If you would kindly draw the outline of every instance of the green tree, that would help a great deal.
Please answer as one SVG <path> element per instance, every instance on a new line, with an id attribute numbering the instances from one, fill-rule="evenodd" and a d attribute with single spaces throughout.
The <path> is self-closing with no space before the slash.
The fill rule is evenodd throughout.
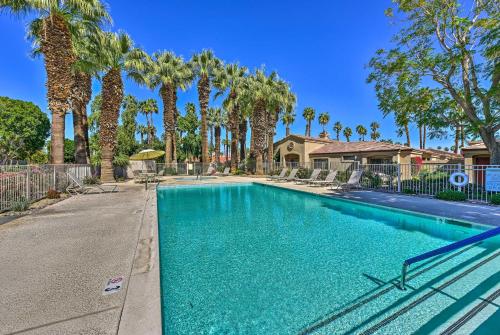
<path id="1" fill-rule="evenodd" d="M 193 55 L 189 63 L 195 75 L 199 79 L 197 84 L 201 118 L 201 130 L 200 130 L 202 141 L 202 163 L 209 163 L 210 161 L 208 150 L 207 123 L 207 115 L 209 99 L 214 78 L 217 72 L 222 66 L 222 62 L 216 58 L 212 51 L 208 50 L 204 50 L 200 53 Z"/>
<path id="2" fill-rule="evenodd" d="M 370 131 L 371 129 L 370 137 L 373 141 L 377 141 L 380 137 L 381 135 L 379 131 L 378 130 L 380 127 L 379 123 L 375 121 L 373 121 L 370 125 Z"/>
<path id="3" fill-rule="evenodd" d="M 311 124 L 315 117 L 315 110 L 311 107 L 306 107 L 303 112 L 303 116 L 306 121 L 306 131 L 305 135 L 310 137 L 311 135 Z"/>
<path id="4" fill-rule="evenodd" d="M 121 124 L 118 128 L 117 139 L 117 154 L 128 157 L 135 153 L 138 148 L 138 144 L 136 140 L 135 136 L 137 132 L 137 124 L 136 119 L 138 114 L 140 110 L 140 103 L 132 95 L 128 95 L 123 98 L 121 117 Z"/>
<path id="5" fill-rule="evenodd" d="M 457 0 L 412 1 L 405 0 L 395 0 L 397 11 L 390 9 L 386 12 L 390 16 L 396 16 L 397 21 L 406 23 L 395 37 L 395 47 L 388 51 L 380 49 L 370 63 L 372 70 L 369 80 L 374 80 L 382 89 L 396 77 L 401 82 L 415 78 L 435 82 L 462 108 L 470 126 L 482 139 L 491 154 L 491 164 L 500 164 L 500 143 L 495 139 L 500 127 L 499 99 L 500 65 L 498 53 L 498 3 L 494 1 L 473 0 L 467 3 Z"/>
<path id="6" fill-rule="evenodd" d="M 342 131 L 343 127 L 340 121 L 336 121 L 333 127 L 334 132 L 335 130 L 336 136 L 336 140 L 339 141 L 340 139 L 340 132 Z"/>
<path id="7" fill-rule="evenodd" d="M 352 135 L 352 129 L 349 127 L 345 127 L 343 131 L 343 135 L 345 136 L 347 142 L 350 142 L 350 138 Z"/>
<path id="8" fill-rule="evenodd" d="M 151 145 L 153 140 L 155 136 L 155 128 L 153 124 L 153 114 L 157 114 L 158 112 L 158 106 L 155 99 L 147 99 L 147 100 L 140 102 L 139 107 L 140 112 L 145 115 L 147 125 L 148 129 L 147 138 L 147 145 Z"/>
<path id="9" fill-rule="evenodd" d="M 44 57 L 45 68 L 47 76 L 47 94 L 48 106 L 52 113 L 51 143 L 52 147 L 51 162 L 55 164 L 60 164 L 64 162 L 64 148 L 65 118 L 66 112 L 70 109 L 71 93 L 73 86 L 73 66 L 76 60 L 73 48 L 71 30 L 72 22 L 77 21 L 95 22 L 97 24 L 104 20 L 108 19 L 108 15 L 103 4 L 98 0 L 50 1 L 26 0 L 1 0 L 0 5 L 0 11 L 6 11 L 16 15 L 24 15 L 30 18 L 34 17 L 29 26 L 31 37 L 40 37 L 33 40 L 40 46 L 36 46 Z"/>
<path id="10" fill-rule="evenodd" d="M 363 125 L 359 125 L 356 127 L 356 131 L 359 136 L 361 141 L 365 141 L 365 137 L 367 134 L 367 130 Z"/>
<path id="11" fill-rule="evenodd" d="M 325 128 L 328 123 L 330 119 L 330 117 L 328 113 L 321 113 L 319 116 L 319 123 L 322 127 L 323 131 L 323 134 L 326 134 L 326 130 Z"/>
<path id="12" fill-rule="evenodd" d="M 292 125 L 295 121 L 296 115 L 294 110 L 292 109 L 290 109 L 285 112 L 282 117 L 282 122 L 284 126 L 285 124 L 286 130 L 286 136 L 290 135 L 290 125 Z"/>
<path id="13" fill-rule="evenodd" d="M 46 140 L 49 135 L 50 123 L 46 114 L 41 111 L 39 107 L 30 102 L 12 99 L 5 97 L 0 97 L 0 161 L 11 160 L 9 159 L 26 160 L 32 155 L 43 148 Z"/>

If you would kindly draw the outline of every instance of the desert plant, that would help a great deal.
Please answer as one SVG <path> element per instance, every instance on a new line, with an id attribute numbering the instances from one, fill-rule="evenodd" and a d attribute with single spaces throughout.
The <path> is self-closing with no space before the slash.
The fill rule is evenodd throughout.
<path id="1" fill-rule="evenodd" d="M 465 201 L 466 199 L 466 194 L 462 192 L 453 190 L 446 190 L 444 191 L 438 192 L 435 197 L 438 199 L 442 200 L 457 201 Z"/>
<path id="2" fill-rule="evenodd" d="M 498 193 L 493 195 L 492 195 L 490 199 L 490 203 L 496 205 L 500 205 L 500 193 Z"/>
<path id="3" fill-rule="evenodd" d="M 53 189 L 49 189 L 47 192 L 46 197 L 49 199 L 59 199 L 60 197 L 60 192 L 57 192 L 59 191 Z"/>
<path id="4" fill-rule="evenodd" d="M 21 212 L 25 211 L 29 209 L 30 203 L 27 199 L 23 198 L 20 199 L 15 201 L 11 203 L 11 210 L 17 212 Z"/>
<path id="5" fill-rule="evenodd" d="M 99 178 L 96 176 L 86 176 L 83 181 L 84 184 L 87 185 L 96 185 L 101 183 Z"/>

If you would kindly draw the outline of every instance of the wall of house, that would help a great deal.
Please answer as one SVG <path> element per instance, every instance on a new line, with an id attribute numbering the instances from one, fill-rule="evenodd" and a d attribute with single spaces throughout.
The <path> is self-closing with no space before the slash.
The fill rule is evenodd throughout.
<path id="1" fill-rule="evenodd" d="M 280 154 L 280 163 L 284 163 L 285 161 L 285 156 L 289 154 L 295 154 L 299 156 L 299 161 L 302 162 L 304 161 L 305 153 L 304 155 L 305 146 L 304 144 L 296 141 L 289 140 L 285 142 L 276 147 L 275 150 L 279 150 Z M 288 145 L 293 142 L 294 146 L 292 150 L 288 150 Z"/>

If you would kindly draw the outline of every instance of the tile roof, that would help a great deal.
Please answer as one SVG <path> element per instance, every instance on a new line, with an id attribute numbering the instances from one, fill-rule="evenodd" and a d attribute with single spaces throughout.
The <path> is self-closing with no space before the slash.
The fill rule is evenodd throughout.
<path id="1" fill-rule="evenodd" d="M 325 138 L 311 137 L 295 134 L 291 134 L 274 143 L 274 145 L 277 145 L 282 143 L 290 139 L 291 138 L 296 138 L 301 139 L 307 141 L 317 142 L 330 143 L 335 143 L 339 141 Z"/>
<path id="2" fill-rule="evenodd" d="M 462 155 L 454 153 L 455 152 L 450 152 L 442 150 L 435 149 L 429 148 L 425 148 L 427 149 L 418 149 L 423 152 L 427 152 L 433 155 L 439 155 L 449 157 L 463 158 Z"/>
<path id="3" fill-rule="evenodd" d="M 471 150 L 478 150 L 487 149 L 485 144 L 481 141 L 476 141 L 468 143 L 470 144 L 468 145 L 470 146 L 464 147 L 460 150 L 466 150 L 464 151 Z"/>
<path id="4" fill-rule="evenodd" d="M 343 153 L 369 152 L 382 151 L 407 151 L 416 150 L 411 147 L 395 144 L 384 142 L 363 141 L 357 142 L 338 142 L 334 142 L 326 145 L 311 152 L 310 154 L 320 154 Z"/>

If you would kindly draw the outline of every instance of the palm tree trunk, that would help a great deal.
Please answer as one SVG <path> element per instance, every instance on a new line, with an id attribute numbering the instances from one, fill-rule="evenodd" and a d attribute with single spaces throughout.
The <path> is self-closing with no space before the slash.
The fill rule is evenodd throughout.
<path id="1" fill-rule="evenodd" d="M 268 116 L 267 141 L 268 141 L 267 145 L 268 149 L 267 154 L 267 160 L 268 168 L 270 168 L 272 163 L 274 159 L 274 135 L 277 119 L 279 108 L 275 111 L 271 111 Z"/>
<path id="2" fill-rule="evenodd" d="M 198 91 L 200 108 L 201 118 L 201 137 L 202 141 L 201 145 L 202 149 L 202 163 L 209 163 L 208 147 L 207 128 L 207 113 L 208 105 L 210 94 L 210 85 L 208 77 L 205 75 L 200 78 L 198 82 Z"/>
<path id="3" fill-rule="evenodd" d="M 422 149 L 425 149 L 426 148 L 426 144 L 427 130 L 426 125 L 424 125 L 423 128 L 423 140 Z"/>
<path id="4" fill-rule="evenodd" d="M 215 136 L 215 149 L 214 147 L 215 155 L 215 160 L 217 164 L 220 164 L 220 153 L 221 135 L 221 128 L 220 126 L 216 126 L 214 130 Z"/>
<path id="5" fill-rule="evenodd" d="M 240 139 L 240 161 L 246 159 L 246 144 L 247 126 L 247 122 L 246 118 L 243 118 L 240 123 L 239 127 Z"/>
<path id="6" fill-rule="evenodd" d="M 465 145 L 465 138 L 464 127 L 462 124 L 460 127 L 461 138 L 461 142 L 460 146 L 462 149 Z"/>
<path id="7" fill-rule="evenodd" d="M 73 82 L 72 67 L 76 58 L 73 52 L 71 37 L 66 21 L 58 14 L 51 13 L 51 15 L 44 19 L 42 24 L 41 43 L 41 51 L 44 55 L 44 60 L 47 77 L 47 92 L 48 106 L 52 113 L 51 141 L 50 160 L 52 164 L 62 164 L 64 161 L 65 114 L 70 108 L 70 101 Z"/>
<path id="8" fill-rule="evenodd" d="M 165 164 L 171 164 L 172 162 L 173 141 L 172 134 L 173 123 L 174 123 L 172 112 L 172 87 L 169 85 L 162 85 L 160 89 L 160 95 L 162 99 L 163 103 L 163 121 L 164 125 L 165 147 Z"/>
<path id="9" fill-rule="evenodd" d="M 123 98 L 123 84 L 120 69 L 114 68 L 107 72 L 103 79 L 102 90 L 102 103 L 99 130 L 100 128 L 101 163 L 101 180 L 104 182 L 110 182 L 114 181 L 113 164 L 113 155 L 115 150 L 119 111 Z"/>
<path id="10" fill-rule="evenodd" d="M 238 104 L 234 102 L 230 115 L 231 137 L 231 173 L 236 173 L 238 166 L 238 152 L 239 130 L 239 108 Z M 230 92 L 230 99 L 235 102 L 236 96 L 236 92 Z"/>
<path id="11" fill-rule="evenodd" d="M 286 136 L 289 136 L 290 134 L 290 128 L 288 124 L 286 126 Z"/>
<path id="12" fill-rule="evenodd" d="M 88 164 L 90 161 L 90 156 L 88 138 L 88 129 L 86 108 L 91 98 L 91 81 L 92 79 L 90 75 L 83 72 L 77 71 L 74 76 L 72 95 L 73 119 L 75 151 L 75 163 L 80 164 Z"/>
<path id="13" fill-rule="evenodd" d="M 307 123 L 307 136 L 310 137 L 311 137 L 311 120 L 308 120 Z"/>
<path id="14" fill-rule="evenodd" d="M 423 131 L 422 126 L 419 126 L 419 148 L 422 149 L 423 149 L 423 139 L 422 137 L 423 133 L 422 135 Z"/>
<path id="15" fill-rule="evenodd" d="M 229 159 L 229 144 L 228 146 L 229 141 L 228 132 L 228 128 L 226 125 L 225 132 L 225 161 L 227 164 L 227 160 Z"/>
<path id="16" fill-rule="evenodd" d="M 265 101 L 258 99 L 255 104 L 253 116 L 253 126 L 252 130 L 254 133 L 254 147 L 256 159 L 256 174 L 261 175 L 264 173 L 263 164 L 263 153 L 265 145 L 266 133 L 265 134 L 266 122 L 266 118 Z"/>
<path id="17" fill-rule="evenodd" d="M 178 113 L 176 105 L 177 99 L 177 91 L 175 87 L 172 90 L 172 107 L 173 119 L 172 140 L 172 159 L 173 163 L 177 163 L 177 135 L 176 137 L 177 123 Z"/>
<path id="18" fill-rule="evenodd" d="M 411 146 L 410 140 L 410 136 L 409 127 L 407 123 L 404 126 L 406 136 L 407 140 L 407 146 Z"/>
<path id="19" fill-rule="evenodd" d="M 459 146 L 460 132 L 460 127 L 458 126 L 456 126 L 455 129 L 454 147 L 454 153 L 458 153 Z"/>

